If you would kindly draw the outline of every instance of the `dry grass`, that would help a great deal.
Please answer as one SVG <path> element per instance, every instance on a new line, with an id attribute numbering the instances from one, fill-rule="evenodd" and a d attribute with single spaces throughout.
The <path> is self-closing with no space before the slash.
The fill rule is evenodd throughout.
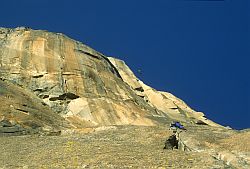
<path id="1" fill-rule="evenodd" d="M 0 137 L 0 167 L 11 168 L 25 167 L 32 168 L 162 168 L 211 168 L 222 168 L 227 167 L 221 161 L 217 161 L 208 154 L 204 153 L 189 152 L 185 152 L 177 150 L 163 150 L 165 140 L 171 133 L 164 128 L 159 127 L 117 126 L 117 127 L 86 134 L 77 134 L 61 136 L 42 137 L 34 136 L 4 137 Z"/>
<path id="2" fill-rule="evenodd" d="M 250 133 L 249 131 L 247 132 L 234 134 L 234 135 L 228 138 L 220 140 L 220 145 L 231 151 L 235 151 L 234 150 L 242 152 L 250 152 Z"/>

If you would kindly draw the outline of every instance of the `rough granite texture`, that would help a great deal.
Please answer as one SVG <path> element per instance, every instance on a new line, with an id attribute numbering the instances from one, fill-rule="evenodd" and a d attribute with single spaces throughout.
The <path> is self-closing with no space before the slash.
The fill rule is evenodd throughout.
<path id="1" fill-rule="evenodd" d="M 202 112 L 198 112 L 189 107 L 185 102 L 168 92 L 158 91 L 147 85 L 137 78 L 124 61 L 111 57 L 107 57 L 91 48 L 60 33 L 53 33 L 41 30 L 33 30 L 29 28 L 21 27 L 13 29 L 0 28 L 0 137 L 0 154 L 0 168 L 245 168 L 249 168 L 250 157 L 249 150 L 250 130 L 236 131 L 218 124 L 206 118 Z M 163 150 L 164 142 L 172 134 L 168 129 L 170 121 L 180 121 L 188 129 L 177 137 L 179 150 Z"/>
<path id="2" fill-rule="evenodd" d="M 211 125 L 218 125 L 204 118 L 202 113 L 197 113 L 186 105 L 183 101 L 166 92 L 159 92 L 139 81 L 124 62 L 114 58 L 108 58 L 102 54 L 79 42 L 73 40 L 61 34 L 38 30 L 20 27 L 15 29 L 0 28 L 0 77 L 32 92 L 54 111 L 67 119 L 73 127 L 89 127 L 103 125 L 122 125 L 127 124 L 152 126 L 158 123 L 149 117 L 159 116 L 164 118 L 167 117 L 178 120 L 189 122 L 199 119 Z"/>

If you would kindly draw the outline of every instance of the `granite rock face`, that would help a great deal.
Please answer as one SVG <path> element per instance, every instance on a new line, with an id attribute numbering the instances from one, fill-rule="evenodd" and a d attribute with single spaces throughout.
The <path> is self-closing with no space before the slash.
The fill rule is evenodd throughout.
<path id="1" fill-rule="evenodd" d="M 32 30 L 28 28 L 21 27 L 13 29 L 0 28 L 0 75 L 1 79 L 28 91 L 34 94 L 34 97 L 39 100 L 51 110 L 55 114 L 63 118 L 69 123 L 71 128 L 79 128 L 112 125 L 139 125 L 152 126 L 157 124 L 162 120 L 177 120 L 189 123 L 194 123 L 201 121 L 208 125 L 217 126 L 219 125 L 205 118 L 203 113 L 194 111 L 181 100 L 169 93 L 158 91 L 146 85 L 138 79 L 124 62 L 115 58 L 107 57 L 91 48 L 60 33 L 55 33 L 39 30 Z"/>
<path id="2" fill-rule="evenodd" d="M 107 57 L 91 48 L 62 34 L 20 27 L 14 29 L 0 28 L 0 136 L 10 136 L 35 134 L 44 135 L 63 135 L 59 137 L 1 137 L 0 153 L 4 154 L 0 159 L 0 168 L 76 168 L 124 168 L 124 164 L 129 168 L 243 168 L 249 168 L 250 161 L 249 146 L 250 130 L 238 131 L 219 125 L 206 118 L 202 112 L 198 112 L 189 107 L 185 102 L 168 92 L 158 91 L 147 85 L 137 78 L 124 61 L 111 57 Z M 180 121 L 187 130 L 174 135 L 167 127 L 173 121 Z M 171 150 L 177 146 L 180 151 Z M 167 139 L 164 149 L 164 144 Z"/>
<path id="3" fill-rule="evenodd" d="M 219 126 L 217 127 L 221 126 L 217 124 L 210 120 L 205 117 L 204 113 L 200 112 L 197 112 L 191 108 L 183 101 L 172 94 L 167 92 L 159 91 L 156 90 L 149 86 L 148 86 L 138 79 L 125 63 L 124 61 L 117 59 L 109 57 L 109 59 L 114 66 L 116 67 L 122 78 L 124 82 L 128 84 L 134 91 L 137 95 L 143 98 L 150 106 L 154 107 L 157 111 L 157 112 L 161 112 L 167 116 L 171 119 L 172 119 L 185 122 L 202 123 L 206 125 L 215 126 Z"/>

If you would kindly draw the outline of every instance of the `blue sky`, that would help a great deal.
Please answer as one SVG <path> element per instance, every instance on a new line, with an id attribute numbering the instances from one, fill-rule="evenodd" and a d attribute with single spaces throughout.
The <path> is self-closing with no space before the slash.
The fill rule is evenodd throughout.
<path id="1" fill-rule="evenodd" d="M 113 56 L 124 60 L 138 76 L 147 84 L 159 90 L 169 91 L 184 100 L 195 110 L 204 112 L 209 118 L 223 125 L 227 125 L 238 129 L 250 127 L 250 89 L 249 60 L 250 36 L 249 32 L 250 12 L 250 5 L 248 0 L 227 0 L 223 1 L 185 0 L 95 0 L 44 0 L 40 1 L 28 0 L 23 1 L 15 0 L 2 0 L 1 4 L 0 17 L 0 27 L 7 27 L 27 26 L 35 29 L 43 29 L 55 32 L 61 32 L 92 47 L 108 56 Z M 140 75 L 137 71 L 142 70 Z"/>

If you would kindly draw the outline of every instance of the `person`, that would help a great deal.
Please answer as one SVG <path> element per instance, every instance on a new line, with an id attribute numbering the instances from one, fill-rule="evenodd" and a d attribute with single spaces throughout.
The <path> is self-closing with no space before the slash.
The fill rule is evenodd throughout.
<path id="1" fill-rule="evenodd" d="M 178 122 L 173 122 L 170 124 L 170 128 L 175 134 L 179 128 L 181 130 L 186 130 L 186 129 L 181 123 L 177 121 Z"/>

